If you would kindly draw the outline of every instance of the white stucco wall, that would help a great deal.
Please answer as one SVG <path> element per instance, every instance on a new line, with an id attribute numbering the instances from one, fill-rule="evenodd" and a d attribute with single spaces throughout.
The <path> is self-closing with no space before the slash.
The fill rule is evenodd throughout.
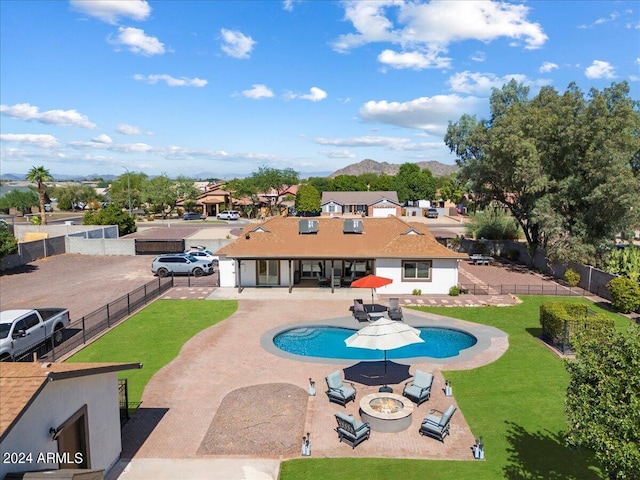
<path id="1" fill-rule="evenodd" d="M 235 272 L 235 261 L 232 259 L 224 257 L 219 257 L 219 265 L 218 267 L 219 271 L 220 287 L 236 287 Z"/>
<path id="2" fill-rule="evenodd" d="M 87 408 L 91 468 L 109 470 L 115 463 L 121 454 L 121 442 L 117 372 L 49 382 L 0 445 L 0 452 L 31 453 L 32 462 L 20 464 L 6 464 L 0 461 L 0 479 L 8 473 L 57 468 L 58 464 L 37 463 L 38 454 L 58 451 L 57 441 L 51 441 L 50 428 L 57 428 L 67 420 L 86 404 Z"/>
<path id="3" fill-rule="evenodd" d="M 331 213 L 335 214 L 339 214 L 343 213 L 343 206 L 334 202 L 329 202 L 321 207 L 322 213 L 330 214 Z M 334 208 L 333 212 L 331 212 L 330 207 L 333 206 Z"/>
<path id="4" fill-rule="evenodd" d="M 221 259 L 219 260 L 220 282 L 220 287 L 237 287 L 234 261 L 230 259 Z M 240 262 L 241 268 L 241 281 L 243 287 L 255 287 L 257 278 L 256 273 L 256 260 L 243 260 Z M 290 275 L 289 272 L 289 263 L 286 259 L 279 262 L 280 279 L 279 286 L 288 287 Z"/>
<path id="5" fill-rule="evenodd" d="M 384 287 L 378 288 L 376 291 L 381 294 L 411 294 L 414 289 L 420 289 L 423 294 L 448 294 L 451 287 L 458 284 L 458 277 L 457 260 L 453 259 L 436 259 L 432 260 L 432 280 L 423 282 L 419 281 L 402 282 L 402 260 L 398 259 L 379 259 L 376 263 L 376 275 L 393 279 L 393 283 Z"/>

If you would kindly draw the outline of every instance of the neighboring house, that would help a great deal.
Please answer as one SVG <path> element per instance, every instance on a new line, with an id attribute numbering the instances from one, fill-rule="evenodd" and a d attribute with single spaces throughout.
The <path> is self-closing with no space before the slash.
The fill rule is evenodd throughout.
<path id="1" fill-rule="evenodd" d="M 221 189 L 221 184 L 215 184 L 199 196 L 195 201 L 195 205 L 200 208 L 201 208 L 203 213 L 208 216 L 216 216 L 221 211 L 226 210 L 231 198 L 231 192 Z M 184 208 L 184 199 L 179 199 L 176 203 L 177 208 L 178 207 Z"/>
<path id="2" fill-rule="evenodd" d="M 402 215 L 402 207 L 395 191 L 374 191 L 352 192 L 326 192 L 322 192 L 321 205 L 322 214 L 331 216 L 345 214 L 363 214 L 369 217 L 385 217 L 393 215 L 398 217 Z"/>
<path id="3" fill-rule="evenodd" d="M 8 473 L 63 468 L 102 469 L 108 471 L 118 460 L 122 451 L 121 440 L 118 371 L 141 368 L 142 364 L 100 363 L 18 363 L 2 362 L 0 366 L 0 453 L 18 455 L 0 463 L 0 479 Z"/>
<path id="4" fill-rule="evenodd" d="M 329 218 L 306 219 L 274 217 L 258 225 L 249 225 L 237 240 L 215 252 L 219 257 L 220 286 L 236 288 L 270 286 L 288 287 L 290 292 L 295 286 L 317 286 L 326 285 L 331 288 L 349 286 L 353 280 L 370 273 L 393 279 L 393 283 L 377 290 L 385 294 L 411 294 L 415 288 L 426 294 L 447 294 L 450 287 L 458 284 L 458 261 L 468 256 L 451 251 L 438 242 L 423 223 L 407 223 L 395 217 L 351 219 Z"/>

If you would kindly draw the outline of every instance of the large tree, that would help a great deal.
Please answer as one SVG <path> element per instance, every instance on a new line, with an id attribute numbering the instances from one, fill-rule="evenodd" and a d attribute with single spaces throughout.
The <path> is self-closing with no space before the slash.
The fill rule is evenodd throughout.
<path id="1" fill-rule="evenodd" d="M 41 221 L 41 225 L 46 225 L 47 221 L 45 211 L 45 192 L 44 183 L 54 180 L 48 169 L 43 166 L 35 167 L 34 165 L 28 172 L 26 176 L 26 180 L 37 184 Z"/>
<path id="2" fill-rule="evenodd" d="M 436 182 L 430 170 L 426 169 L 421 170 L 417 164 L 413 163 L 405 163 L 400 166 L 398 173 L 395 177 L 394 181 L 395 189 L 397 192 L 399 201 L 403 203 L 410 201 L 424 200 L 431 199 L 435 196 L 436 190 Z"/>
<path id="3" fill-rule="evenodd" d="M 268 197 L 270 204 L 271 214 L 275 214 L 278 206 L 282 201 L 284 192 L 291 186 L 298 185 L 299 177 L 297 172 L 290 168 L 282 169 L 278 169 L 267 167 L 261 167 L 249 177 L 251 182 L 256 186 L 259 191 L 265 194 L 270 194 Z"/>
<path id="4" fill-rule="evenodd" d="M 315 187 L 307 183 L 300 185 L 298 190 L 295 203 L 296 210 L 300 213 L 306 213 L 319 214 L 321 210 L 321 195 Z"/>
<path id="5" fill-rule="evenodd" d="M 19 211 L 25 214 L 31 212 L 31 208 L 39 204 L 38 194 L 30 186 L 28 190 L 19 190 L 15 189 L 10 191 L 0 198 L 0 210 L 7 212 L 12 208 L 15 208 Z"/>
<path id="6" fill-rule="evenodd" d="M 114 204 L 121 208 L 134 209 L 141 207 L 143 203 L 141 193 L 142 193 L 143 185 L 147 179 L 147 175 L 141 172 L 128 172 L 113 180 L 109 188 L 109 194 L 111 199 Z"/>
<path id="7" fill-rule="evenodd" d="M 494 201 L 508 208 L 521 227 L 531 251 L 543 245 L 553 260 L 595 262 L 618 233 L 637 221 L 640 199 L 640 182 L 633 166 L 640 150 L 640 115 L 637 102 L 628 97 L 629 89 L 627 83 L 615 84 L 601 92 L 592 89 L 587 97 L 572 84 L 562 96 L 550 87 L 543 88 L 533 100 L 528 99 L 529 89 L 513 80 L 499 90 L 495 89 L 490 99 L 491 119 L 482 120 L 466 115 L 448 126 L 445 142 L 457 156 L 461 181 L 468 181 L 478 201 L 487 203 Z"/>
<path id="8" fill-rule="evenodd" d="M 57 187 L 54 192 L 57 199 L 57 205 L 60 210 L 71 210 L 75 211 L 80 205 L 87 205 L 98 199 L 98 195 L 95 189 L 89 185 L 77 184 L 71 184 L 63 187 Z"/>
<path id="9" fill-rule="evenodd" d="M 141 197 L 144 203 L 148 204 L 150 211 L 154 213 L 160 213 L 164 219 L 175 207 L 178 196 L 175 182 L 171 180 L 165 175 L 160 175 L 144 181 L 142 185 Z"/>
<path id="10" fill-rule="evenodd" d="M 583 337 L 578 339 L 576 347 L 576 360 L 566 361 L 566 367 L 570 375 L 570 381 L 567 393 L 566 406 L 569 430 L 568 440 L 572 445 L 593 450 L 597 459 L 611 479 L 627 480 L 640 479 L 640 326 L 632 325 L 628 331 L 624 333 L 613 331 L 605 338 Z"/>

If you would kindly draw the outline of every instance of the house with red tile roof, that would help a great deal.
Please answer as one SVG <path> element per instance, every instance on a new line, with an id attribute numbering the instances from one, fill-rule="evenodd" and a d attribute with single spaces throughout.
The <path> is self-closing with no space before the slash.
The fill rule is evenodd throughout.
<path id="1" fill-rule="evenodd" d="M 115 465 L 122 451 L 118 377 L 118 371 L 141 368 L 141 363 L 44 363 L 0 362 L 0 452 L 11 455 L 0 463 L 0 479 L 9 473 L 64 468 L 77 468 L 107 471 Z"/>
<path id="2" fill-rule="evenodd" d="M 458 285 L 458 261 L 468 256 L 450 250 L 439 243 L 423 223 L 408 223 L 395 217 L 346 219 L 340 218 L 308 218 L 274 217 L 262 223 L 248 225 L 238 239 L 216 252 L 219 257 L 220 286 L 239 288 L 265 286 L 295 288 L 309 286 L 326 286 L 331 290 L 348 287 L 352 281 L 370 273 L 392 279 L 393 283 L 378 289 L 379 294 L 410 294 L 417 288 L 425 294 L 447 294 L 451 286 Z"/>

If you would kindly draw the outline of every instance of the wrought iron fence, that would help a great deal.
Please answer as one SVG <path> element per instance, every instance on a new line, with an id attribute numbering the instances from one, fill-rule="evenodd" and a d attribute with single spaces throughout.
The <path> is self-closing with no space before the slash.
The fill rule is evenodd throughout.
<path id="1" fill-rule="evenodd" d="M 559 284 L 537 285 L 511 285 L 505 284 L 497 285 L 475 284 L 464 283 L 459 285 L 461 292 L 476 295 L 505 295 L 509 294 L 520 295 L 535 295 L 558 296 L 584 296 L 589 294 L 587 291 L 579 287 L 570 287 Z"/>
<path id="2" fill-rule="evenodd" d="M 94 311 L 69 325 L 64 331 L 63 341 L 58 344 L 54 342 L 46 342 L 34 349 L 30 349 L 15 356 L 15 361 L 32 361 L 36 359 L 54 361 L 61 356 L 72 351 L 81 345 L 85 344 L 91 339 L 124 319 L 147 304 L 153 299 L 161 295 L 173 287 L 173 277 L 167 277 L 154 280 Z"/>

